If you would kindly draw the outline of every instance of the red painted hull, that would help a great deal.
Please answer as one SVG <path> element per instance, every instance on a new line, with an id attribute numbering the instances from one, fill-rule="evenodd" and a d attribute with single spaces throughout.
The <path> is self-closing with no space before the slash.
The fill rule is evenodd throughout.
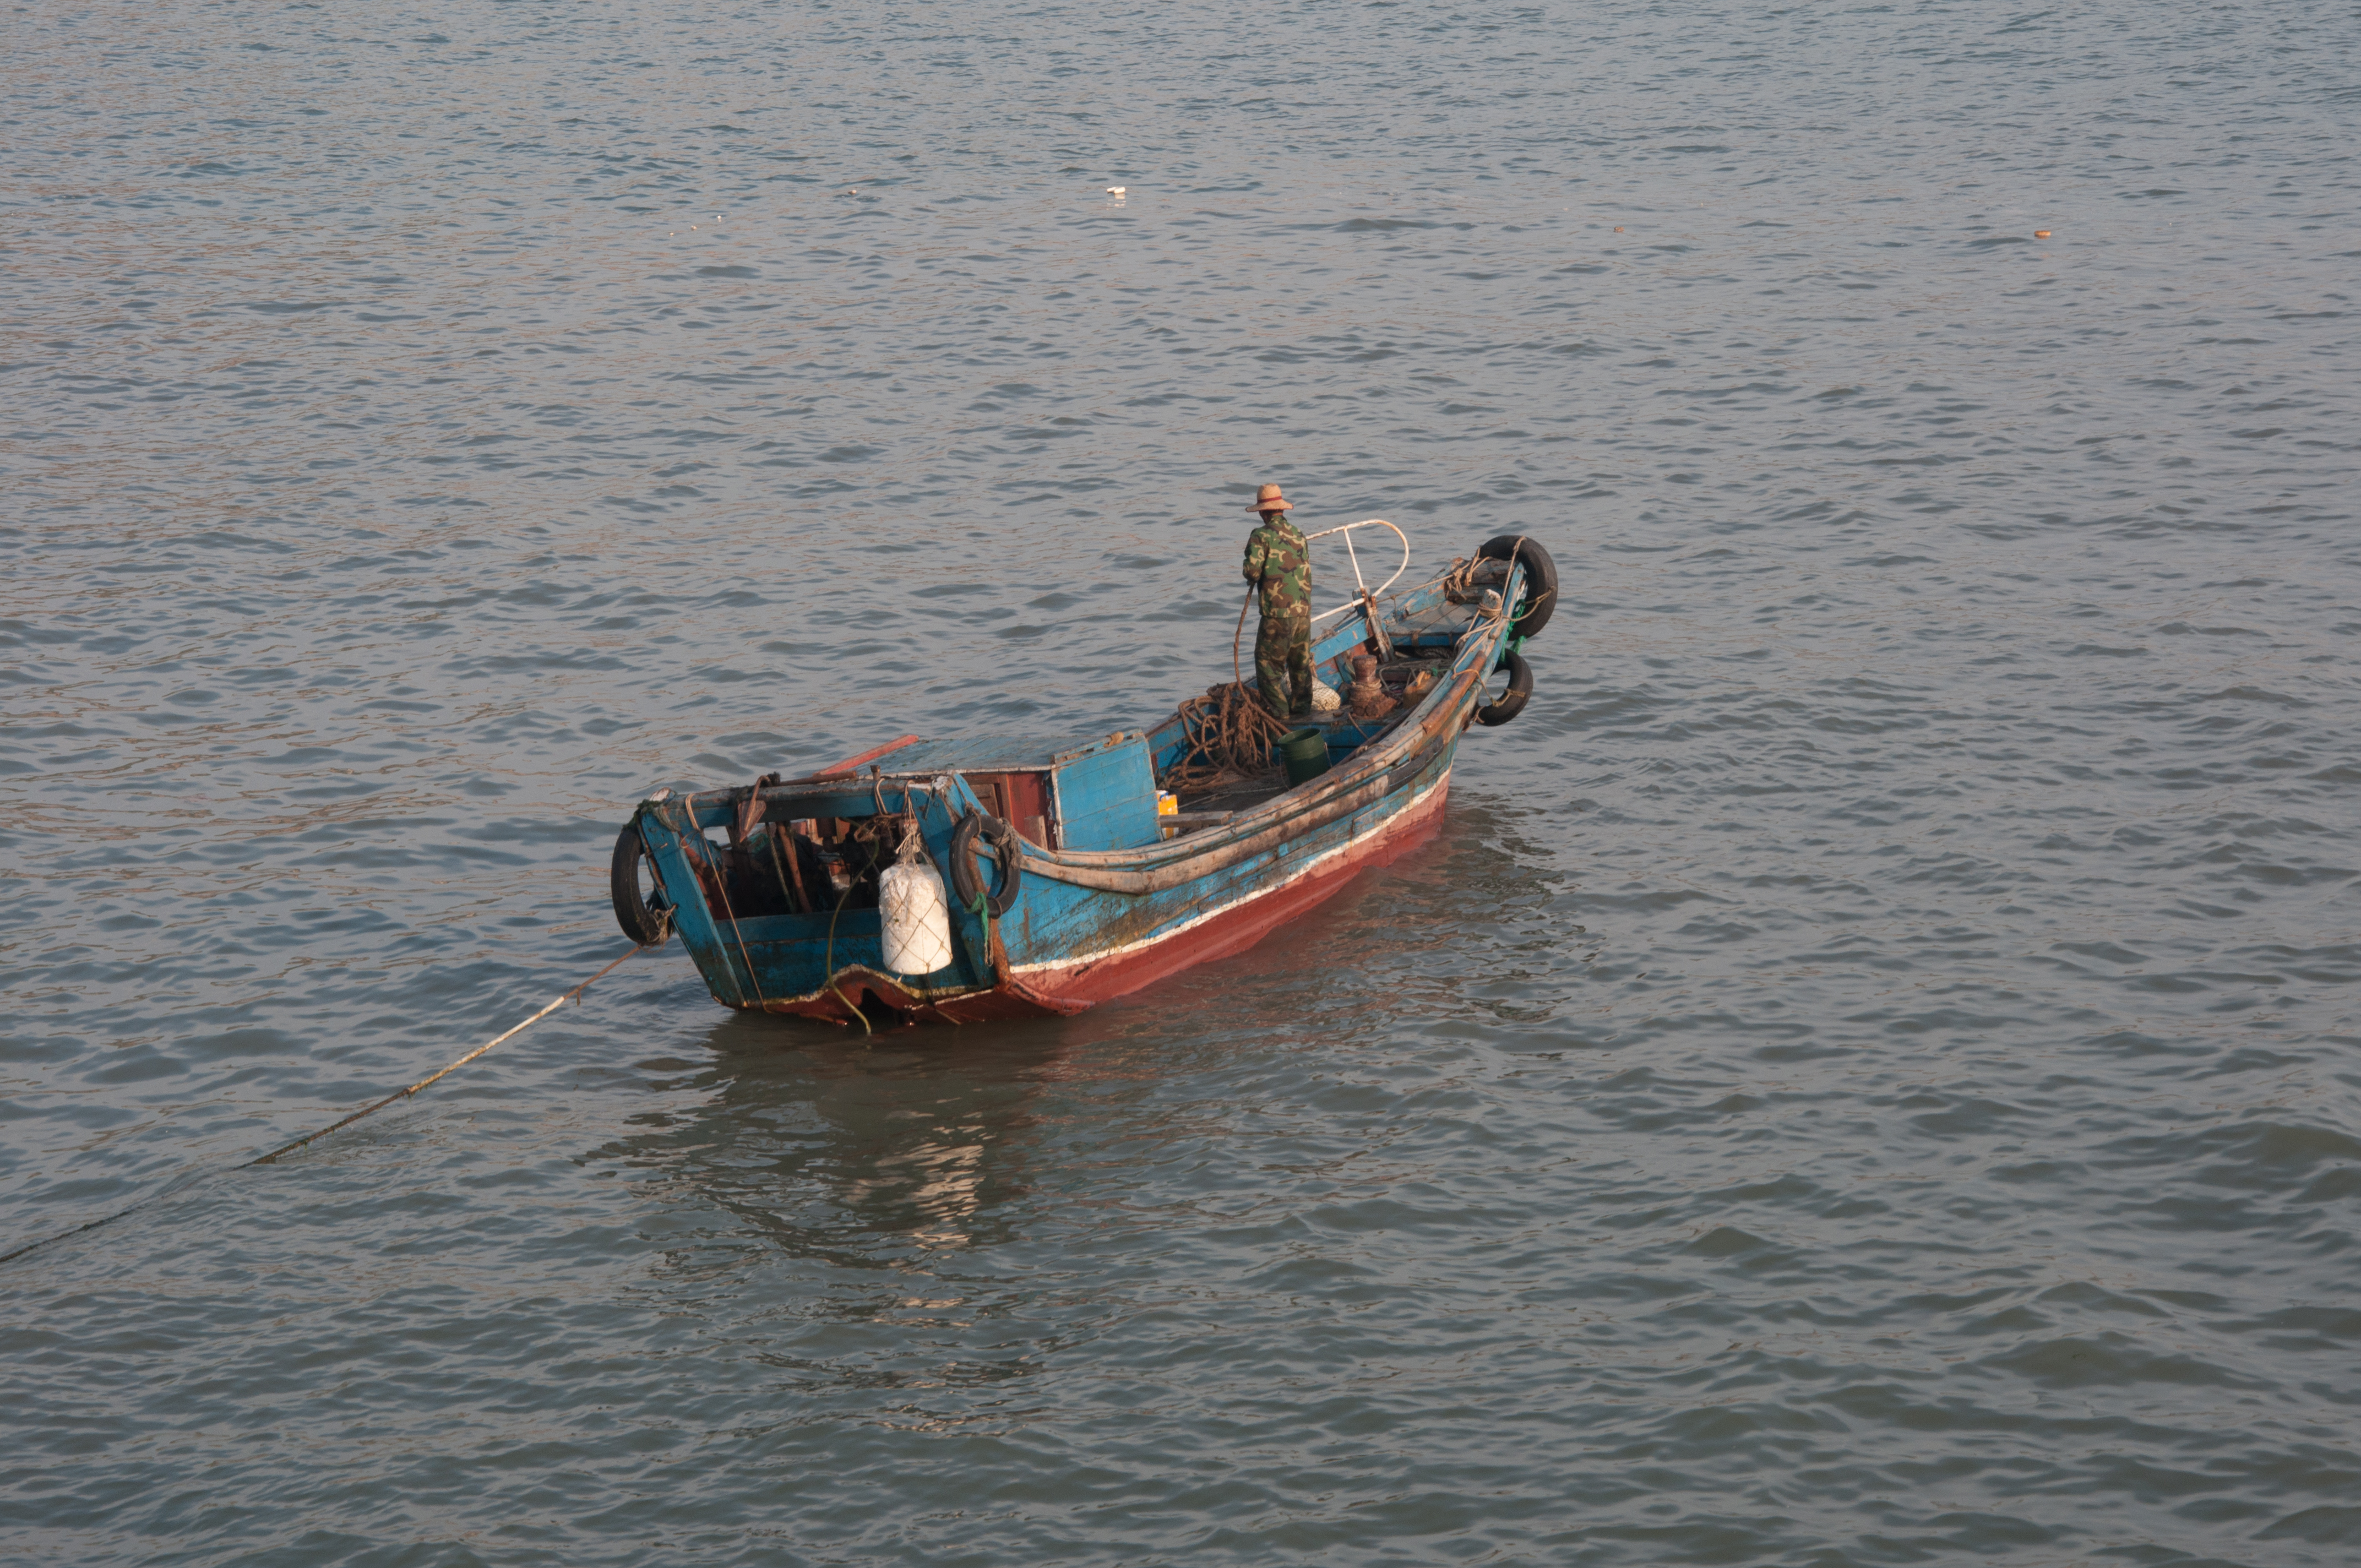
<path id="1" fill-rule="evenodd" d="M 905 1022 L 974 1023 L 1071 1014 L 1158 982 L 1184 970 L 1246 949 L 1281 923 L 1304 913 L 1337 894 L 1360 871 L 1388 863 L 1435 836 L 1444 820 L 1449 782 L 1447 774 L 1426 795 L 1302 873 L 1170 934 L 1073 964 L 1020 967 L 991 989 L 933 1001 L 911 992 L 893 978 L 864 968 L 845 969 L 831 986 L 810 995 L 769 1003 L 769 1010 L 850 1025 L 856 1007 L 888 1007 Z"/>

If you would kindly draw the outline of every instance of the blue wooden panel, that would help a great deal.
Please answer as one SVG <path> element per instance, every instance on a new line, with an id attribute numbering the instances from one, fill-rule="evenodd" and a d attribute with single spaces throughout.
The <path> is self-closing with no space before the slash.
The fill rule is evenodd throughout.
<path id="1" fill-rule="evenodd" d="M 1151 756 L 1145 738 L 1134 732 L 1119 743 L 1103 745 L 1061 764 L 1053 772 L 1061 848 L 1082 850 L 1125 849 L 1156 843 L 1161 839 L 1156 813 L 1157 791 Z"/>
<path id="2" fill-rule="evenodd" d="M 708 907 L 691 867 L 691 859 L 704 854 L 704 841 L 690 828 L 708 813 L 678 798 L 643 804 L 638 817 L 642 839 L 654 861 L 658 880 L 668 901 L 674 905 L 674 927 L 717 1000 L 736 1005 L 750 998 L 743 969 L 734 955 L 726 952 L 720 926 Z"/>
<path id="3" fill-rule="evenodd" d="M 790 820 L 820 817 L 864 817 L 875 814 L 878 792 L 864 781 L 859 787 L 772 786 L 763 790 L 767 817 Z M 906 811 L 909 803 L 901 787 L 888 780 L 881 792 L 888 813 Z M 726 803 L 709 813 L 700 808 L 700 821 L 708 826 L 720 826 L 733 820 L 738 807 Z"/>

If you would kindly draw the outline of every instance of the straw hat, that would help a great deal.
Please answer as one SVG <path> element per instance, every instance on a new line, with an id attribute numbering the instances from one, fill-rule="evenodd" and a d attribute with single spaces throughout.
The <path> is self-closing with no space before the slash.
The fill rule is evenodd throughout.
<path id="1" fill-rule="evenodd" d="M 1280 485 L 1274 483 L 1266 483 L 1259 488 L 1257 498 L 1249 510 L 1260 512 L 1290 510 L 1292 505 L 1283 498 Z"/>

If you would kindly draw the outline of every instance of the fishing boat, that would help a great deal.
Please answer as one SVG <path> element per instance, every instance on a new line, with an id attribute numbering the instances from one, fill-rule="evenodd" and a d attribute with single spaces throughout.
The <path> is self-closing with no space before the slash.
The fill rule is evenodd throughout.
<path id="1" fill-rule="evenodd" d="M 1351 698 L 1293 726 L 1271 718 L 1244 678 L 1188 700 L 1154 728 L 1089 735 L 901 736 L 804 776 L 648 797 L 620 833 L 611 867 L 614 910 L 626 935 L 644 945 L 676 931 L 716 1000 L 727 1006 L 875 1027 L 1071 1014 L 1242 948 L 1440 830 L 1457 744 L 1471 724 L 1506 725 L 1527 705 L 1533 677 L 1521 651 L 1554 611 L 1557 572 L 1538 541 L 1505 533 L 1421 584 L 1399 590 L 1411 550 L 1395 525 L 1375 518 L 1309 537 L 1342 536 L 1357 596 L 1313 618 L 1312 662 L 1321 681 Z M 1389 529 L 1400 543 L 1402 565 L 1378 588 L 1365 583 L 1355 531 Z"/>

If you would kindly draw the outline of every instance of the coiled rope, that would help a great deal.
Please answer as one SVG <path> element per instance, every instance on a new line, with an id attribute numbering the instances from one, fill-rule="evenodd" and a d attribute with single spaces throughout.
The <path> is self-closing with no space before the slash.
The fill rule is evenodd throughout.
<path id="1" fill-rule="evenodd" d="M 1271 751 L 1293 726 L 1270 712 L 1256 691 L 1240 684 L 1223 684 L 1182 703 L 1177 711 L 1188 750 L 1165 773 L 1162 786 L 1177 793 L 1207 789 L 1225 780 L 1243 781 L 1266 777 L 1276 772 Z"/>
<path id="2" fill-rule="evenodd" d="M 531 1016 L 457 1058 L 433 1074 L 391 1093 L 328 1125 L 252 1159 L 225 1167 L 209 1174 L 215 1176 L 267 1165 L 347 1126 L 400 1100 L 413 1095 L 524 1031 L 570 1001 L 577 1001 L 584 991 L 636 954 L 662 945 L 670 936 L 668 924 L 654 942 L 631 948 L 577 984 L 555 997 Z M 0 1266 L 39 1249 L 113 1223 L 184 1189 L 191 1183 L 182 1182 L 143 1199 L 122 1210 L 0 1254 Z"/>
<path id="3" fill-rule="evenodd" d="M 1233 645 L 1233 683 L 1212 686 L 1204 696 L 1186 700 L 1175 710 L 1189 749 L 1159 780 L 1159 786 L 1176 793 L 1201 791 L 1226 783 L 1246 782 L 1273 775 L 1272 748 L 1293 727 L 1269 712 L 1255 689 L 1246 686 L 1241 660 L 1243 627 L 1246 612 L 1256 601 L 1259 585 L 1250 585 L 1240 610 Z"/>

